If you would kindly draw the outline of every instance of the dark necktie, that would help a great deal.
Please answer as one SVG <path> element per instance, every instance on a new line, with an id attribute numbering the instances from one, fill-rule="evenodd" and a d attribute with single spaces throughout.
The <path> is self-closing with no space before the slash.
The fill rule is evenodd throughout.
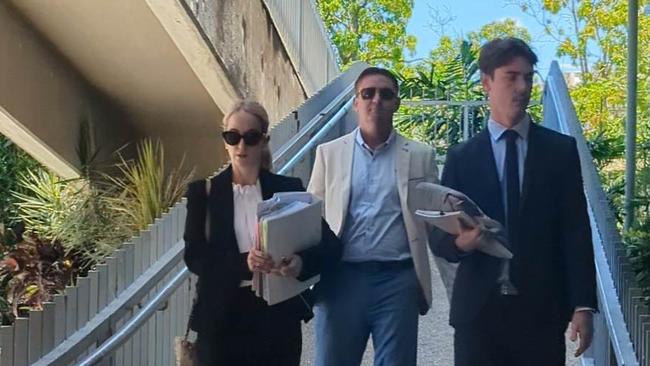
<path id="1" fill-rule="evenodd" d="M 505 178 L 506 180 L 506 226 L 508 234 L 508 238 L 509 248 L 516 258 L 517 254 L 518 235 L 519 225 L 519 207 L 520 195 L 519 182 L 518 161 L 516 141 L 518 136 L 517 132 L 508 129 L 503 135 L 506 140 Z M 500 293 L 503 295 L 518 295 L 519 292 L 516 286 L 516 262 L 511 264 L 511 260 L 506 259 L 502 260 L 501 273 L 498 279 L 500 286 Z"/>
<path id="2" fill-rule="evenodd" d="M 506 225 L 511 249 L 515 251 L 518 238 L 517 231 L 519 227 L 519 220 L 520 186 L 518 163 L 518 156 L 516 142 L 519 135 L 513 130 L 507 130 L 504 134 L 506 141 L 506 157 L 505 162 L 506 184 Z"/>

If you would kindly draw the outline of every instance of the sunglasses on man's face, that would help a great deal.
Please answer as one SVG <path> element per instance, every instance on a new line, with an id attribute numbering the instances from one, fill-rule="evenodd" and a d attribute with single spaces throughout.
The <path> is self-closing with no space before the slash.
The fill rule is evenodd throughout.
<path id="1" fill-rule="evenodd" d="M 243 135 L 238 132 L 234 130 L 231 130 L 222 132 L 222 137 L 227 144 L 233 146 L 238 145 L 243 138 L 245 144 L 249 146 L 254 146 L 258 144 L 262 141 L 265 136 L 266 135 L 257 130 L 250 130 L 244 133 Z"/>
<path id="2" fill-rule="evenodd" d="M 364 88 L 359 91 L 358 94 L 362 99 L 367 100 L 373 99 L 377 91 L 381 100 L 387 101 L 392 100 L 396 97 L 396 92 L 389 88 Z"/>

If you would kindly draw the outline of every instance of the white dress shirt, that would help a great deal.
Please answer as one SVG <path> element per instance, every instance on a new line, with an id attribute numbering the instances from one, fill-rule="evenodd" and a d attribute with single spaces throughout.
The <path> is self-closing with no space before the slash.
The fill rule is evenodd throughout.
<path id="1" fill-rule="evenodd" d="M 245 253 L 250 251 L 255 245 L 257 238 L 257 204 L 262 201 L 261 187 L 259 181 L 254 185 L 241 185 L 233 183 L 234 223 L 235 234 L 240 253 Z"/>
<path id="2" fill-rule="evenodd" d="M 261 187 L 259 181 L 254 185 L 241 185 L 233 183 L 233 187 L 234 229 L 237 242 L 240 253 L 244 253 L 248 252 L 255 246 L 257 239 L 257 204 L 262 201 Z M 240 287 L 250 286 L 253 282 L 249 280 L 241 280 Z"/>

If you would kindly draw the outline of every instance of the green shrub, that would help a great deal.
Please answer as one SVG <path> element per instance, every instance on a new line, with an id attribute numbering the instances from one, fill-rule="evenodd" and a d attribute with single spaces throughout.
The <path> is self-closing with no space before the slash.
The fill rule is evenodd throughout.
<path id="1" fill-rule="evenodd" d="M 18 217 L 16 204 L 16 199 L 12 192 L 16 191 L 23 192 L 22 188 L 18 182 L 19 176 L 30 170 L 34 171 L 41 168 L 40 164 L 19 148 L 12 141 L 1 135 L 0 136 L 0 225 L 3 235 L 0 236 L 0 243 L 8 245 L 15 244 L 16 237 L 13 234 L 13 229 L 18 223 Z"/>
<path id="2" fill-rule="evenodd" d="M 31 309 L 40 309 L 42 302 L 47 301 L 56 293 L 75 281 L 77 275 L 83 274 L 100 262 L 132 235 L 151 224 L 181 198 L 193 174 L 183 172 L 182 164 L 167 175 L 164 170 L 164 151 L 161 143 L 146 140 L 138 145 L 136 160 L 128 161 L 121 156 L 117 166 L 121 175 L 115 176 L 94 174 L 90 169 L 85 171 L 84 178 L 64 180 L 43 169 L 28 170 L 20 174 L 17 180 L 17 189 L 11 195 L 16 202 L 18 218 L 26 225 L 25 239 L 13 248 L 1 247 L 5 257 L 0 263 L 0 310 L 5 324 Z M 91 180 L 95 176 L 104 177 L 103 181 Z"/>
<path id="3" fill-rule="evenodd" d="M 20 176 L 19 183 L 26 193 L 15 193 L 20 218 L 25 224 L 28 232 L 38 238 L 54 243 L 61 243 L 66 255 L 79 259 L 75 266 L 85 271 L 91 268 L 109 254 L 133 233 L 125 226 L 120 224 L 118 215 L 110 209 L 104 193 L 92 186 L 84 178 L 65 181 L 53 174 L 44 170 L 29 172 Z"/>
<path id="4" fill-rule="evenodd" d="M 167 175 L 164 171 L 164 150 L 162 145 L 159 141 L 155 142 L 149 139 L 145 139 L 137 146 L 137 160 L 128 162 L 121 154 L 118 166 L 121 176 L 104 175 L 110 186 L 109 190 L 112 192 L 108 201 L 112 209 L 123 217 L 122 223 L 137 231 L 144 229 L 173 205 L 181 199 L 187 185 L 191 180 L 194 171 L 188 173 L 183 170 L 184 161 Z"/>

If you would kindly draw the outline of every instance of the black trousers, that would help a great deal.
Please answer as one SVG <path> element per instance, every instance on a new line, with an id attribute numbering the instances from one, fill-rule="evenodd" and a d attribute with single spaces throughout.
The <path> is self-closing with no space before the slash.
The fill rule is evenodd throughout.
<path id="1" fill-rule="evenodd" d="M 199 332 L 197 337 L 196 348 L 199 366 L 299 366 L 302 345 L 301 326 L 300 321 L 295 314 L 287 313 L 286 308 L 279 304 L 275 306 L 269 306 L 260 298 L 256 297 L 249 286 L 238 290 L 232 311 L 228 315 L 227 319 L 218 332 Z"/>
<path id="2" fill-rule="evenodd" d="M 496 293 L 489 300 L 476 321 L 460 326 L 456 325 L 454 338 L 455 366 L 556 366 L 565 365 L 565 338 L 564 334 L 568 324 L 561 322 L 554 324 L 549 324 L 536 319 L 537 314 L 533 314 L 527 309 L 521 306 L 516 297 L 502 296 Z"/>

